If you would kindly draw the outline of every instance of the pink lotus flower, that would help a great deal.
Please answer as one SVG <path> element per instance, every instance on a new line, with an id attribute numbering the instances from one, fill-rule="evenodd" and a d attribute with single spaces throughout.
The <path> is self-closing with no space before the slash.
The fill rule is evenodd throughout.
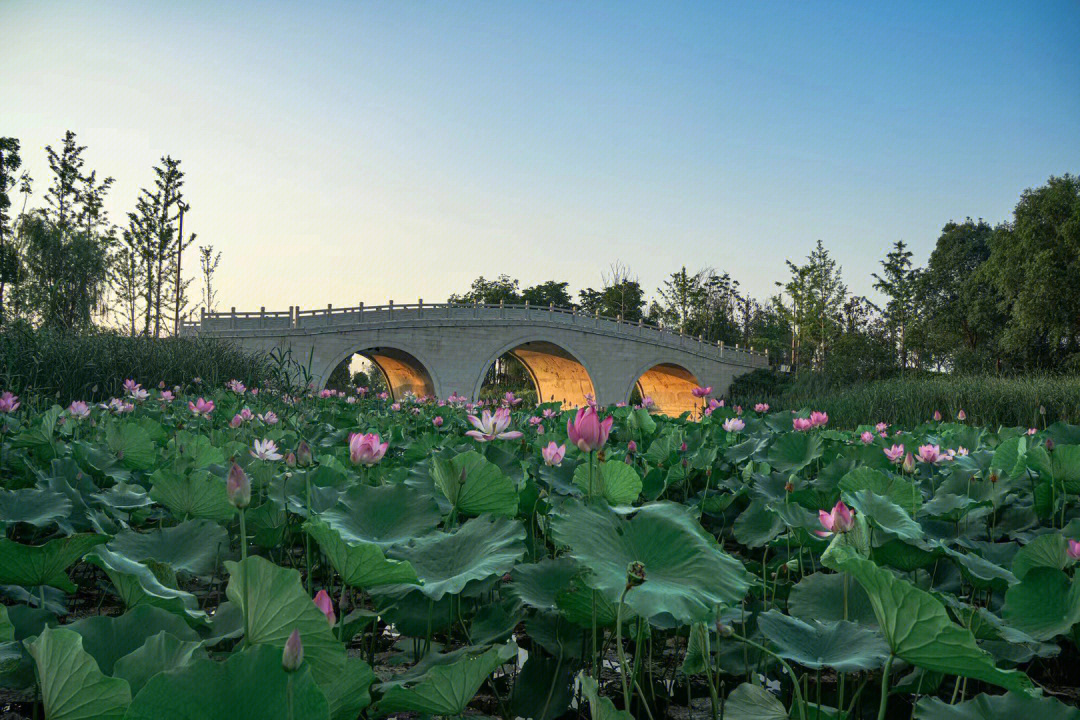
<path id="1" fill-rule="evenodd" d="M 557 417 L 558 413 L 554 410 L 550 408 L 544 408 L 542 415 L 544 419 L 553 419 Z"/>
<path id="2" fill-rule="evenodd" d="M 258 420 L 268 425 L 272 425 L 277 424 L 279 420 L 276 414 L 272 411 L 266 411 L 268 412 L 257 415 Z"/>
<path id="3" fill-rule="evenodd" d="M 243 383 L 235 379 L 230 379 L 226 384 L 226 388 L 235 393 L 240 395 L 244 394 L 246 389 Z"/>
<path id="4" fill-rule="evenodd" d="M 398 402 L 393 402 L 390 407 L 391 411 L 399 411 L 401 408 L 401 404 Z"/>
<path id="5" fill-rule="evenodd" d="M 521 432 L 507 430 L 511 422 L 511 416 L 508 408 L 499 408 L 493 413 L 485 409 L 480 417 L 471 414 L 466 417 L 475 429 L 464 433 L 480 442 L 486 442 L 498 439 L 514 439 L 522 436 Z"/>
<path id="6" fill-rule="evenodd" d="M 189 409 L 194 415 L 204 417 L 209 417 L 216 407 L 213 401 L 208 401 L 201 397 L 198 397 L 197 401 L 188 403 Z"/>
<path id="7" fill-rule="evenodd" d="M 260 440 L 256 439 L 253 448 L 250 452 L 252 456 L 258 459 L 266 461 L 274 461 L 281 460 L 282 456 L 278 451 L 276 444 L 273 440 L 267 439 Z"/>
<path id="8" fill-rule="evenodd" d="M 942 459 L 942 456 L 940 446 L 928 444 L 918 447 L 918 459 L 922 462 L 930 464 L 936 463 Z"/>
<path id="9" fill-rule="evenodd" d="M 889 426 L 888 423 L 880 422 L 876 424 L 875 429 L 878 433 L 885 433 Z"/>
<path id="10" fill-rule="evenodd" d="M 955 451 L 955 455 L 960 457 L 967 456 L 969 453 L 968 449 L 960 445 Z"/>
<path id="11" fill-rule="evenodd" d="M 712 387 L 708 386 L 704 387 L 698 386 L 691 390 L 693 396 L 697 398 L 702 398 L 706 397 L 710 395 L 712 391 Z"/>
<path id="12" fill-rule="evenodd" d="M 792 420 L 794 430 L 802 432 L 809 430 L 814 426 L 809 418 L 803 418 L 797 417 Z"/>
<path id="13" fill-rule="evenodd" d="M 895 444 L 888 448 L 883 449 L 884 453 L 891 462 L 896 463 L 900 463 L 904 456 L 905 449 L 903 445 Z"/>
<path id="14" fill-rule="evenodd" d="M 634 440 L 630 440 L 627 445 L 627 453 L 632 455 L 637 452 L 638 446 Z"/>
<path id="15" fill-rule="evenodd" d="M 357 402 L 357 398 L 354 396 L 348 396 L 346 399 L 346 403 L 349 404 L 354 404 Z"/>
<path id="16" fill-rule="evenodd" d="M 433 426 L 437 428 L 441 427 L 444 423 L 442 416 L 437 416 L 432 419 Z"/>
<path id="17" fill-rule="evenodd" d="M 235 507 L 242 510 L 250 504 L 251 496 L 251 484 L 249 478 L 239 465 L 234 462 L 231 465 L 227 478 L 226 485 L 226 489 L 229 502 Z"/>
<path id="18" fill-rule="evenodd" d="M 1080 542 L 1072 539 L 1068 539 L 1067 544 L 1067 553 L 1070 558 L 1074 560 L 1080 559 Z"/>
<path id="19" fill-rule="evenodd" d="M 118 398 L 112 398 L 107 405 L 101 406 L 104 408 L 112 412 L 119 414 L 133 412 L 134 406 L 132 403 L 126 402 Z"/>
<path id="20" fill-rule="evenodd" d="M 336 623 L 336 617 L 333 602 L 328 593 L 323 589 L 318 592 L 313 600 L 314 603 L 326 617 L 332 628 Z"/>
<path id="21" fill-rule="evenodd" d="M 123 389 L 125 393 L 129 394 L 133 393 L 136 389 L 140 387 L 140 384 L 135 382 L 132 378 L 124 379 L 123 385 Z"/>
<path id="22" fill-rule="evenodd" d="M 291 673 L 299 669 L 304 660 L 304 650 L 300 634 L 298 630 L 294 629 L 289 636 L 284 647 L 282 657 L 282 667 L 286 672 Z"/>
<path id="23" fill-rule="evenodd" d="M 357 387 L 356 390 L 357 394 L 361 396 L 361 397 L 366 395 L 368 391 L 368 387 Z"/>
<path id="24" fill-rule="evenodd" d="M 810 415 L 809 419 L 812 427 L 824 427 L 828 422 L 828 417 L 826 413 L 818 411 L 813 411 Z"/>
<path id="25" fill-rule="evenodd" d="M 385 391 L 378 393 L 377 397 L 381 400 L 385 400 L 389 399 L 389 393 Z"/>
<path id="26" fill-rule="evenodd" d="M 737 416 L 741 416 L 743 414 L 743 410 L 742 406 L 738 405 L 736 405 L 734 409 Z"/>
<path id="27" fill-rule="evenodd" d="M 601 420 L 596 409 L 592 407 L 579 408 L 574 418 L 569 418 L 567 422 L 567 431 L 570 442 L 584 452 L 593 452 L 603 447 L 607 441 L 614 421 L 613 417 L 609 416 Z"/>
<path id="28" fill-rule="evenodd" d="M 512 391 L 509 391 L 504 394 L 503 401 L 504 406 L 508 407 L 512 407 L 517 405 L 521 403 L 522 399 L 516 397 Z"/>
<path id="29" fill-rule="evenodd" d="M 915 469 L 915 460 L 911 452 L 908 452 L 905 457 L 902 466 L 902 470 L 907 473 L 913 473 Z"/>
<path id="30" fill-rule="evenodd" d="M 757 403 L 754 407 L 755 412 L 760 413 L 764 413 L 768 412 L 769 408 L 769 403 Z"/>
<path id="31" fill-rule="evenodd" d="M 230 421 L 229 426 L 234 429 L 240 427 L 244 421 L 240 414 L 236 414 Z"/>
<path id="32" fill-rule="evenodd" d="M 825 531 L 815 531 L 820 537 L 827 537 L 833 534 L 840 534 L 849 532 L 854 526 L 854 517 L 852 512 L 842 501 L 838 501 L 830 513 L 823 510 L 819 510 L 819 520 Z"/>
<path id="33" fill-rule="evenodd" d="M 1033 427 L 1027 430 L 1027 435 L 1032 436 L 1036 434 L 1037 433 L 1037 429 Z"/>
<path id="34" fill-rule="evenodd" d="M 74 401 L 68 406 L 68 414 L 77 419 L 85 419 L 89 417 L 91 413 L 91 409 L 87 403 L 82 401 Z"/>
<path id="35" fill-rule="evenodd" d="M 964 410 L 960 409 L 957 415 L 957 419 L 962 422 L 966 420 L 966 414 Z"/>
<path id="36" fill-rule="evenodd" d="M 173 392 L 168 390 L 163 390 L 160 394 L 160 401 L 166 403 L 172 402 L 175 398 Z"/>
<path id="37" fill-rule="evenodd" d="M 942 419 L 942 415 L 940 411 L 936 410 L 935 410 L 933 414 L 933 420 L 936 422 L 940 422 Z"/>
<path id="38" fill-rule="evenodd" d="M 541 453 L 546 465 L 551 466 L 559 466 L 565 457 L 566 449 L 565 445 L 558 445 L 552 440 L 546 447 L 542 448 Z"/>
<path id="39" fill-rule="evenodd" d="M 0 397 L 0 413 L 14 413 L 20 406 L 19 398 L 9 391 L 5 391 Z"/>
<path id="40" fill-rule="evenodd" d="M 738 418 L 729 418 L 722 423 L 722 426 L 725 431 L 729 433 L 736 433 L 742 431 L 745 427 L 745 422 Z"/>
<path id="41" fill-rule="evenodd" d="M 653 407 L 655 403 L 651 396 L 643 396 L 641 404 L 643 408 L 649 408 Z"/>
<path id="42" fill-rule="evenodd" d="M 865 444 L 871 444 L 874 440 L 875 437 L 873 433 L 869 431 L 864 431 L 860 436 L 861 441 Z"/>
<path id="43" fill-rule="evenodd" d="M 382 442 L 380 436 L 375 433 L 362 434 L 358 433 L 351 433 L 349 439 L 350 459 L 353 463 L 370 467 L 381 461 L 388 448 L 388 442 Z"/>

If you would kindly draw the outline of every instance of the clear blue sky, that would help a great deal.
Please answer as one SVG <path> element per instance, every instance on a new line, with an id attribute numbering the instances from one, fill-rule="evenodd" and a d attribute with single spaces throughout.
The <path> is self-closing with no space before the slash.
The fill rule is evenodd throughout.
<path id="1" fill-rule="evenodd" d="M 622 259 L 650 291 L 681 265 L 725 269 L 761 298 L 784 276 L 784 258 L 803 258 L 818 237 L 837 256 L 853 291 L 871 293 L 870 274 L 893 240 L 905 239 L 923 262 L 945 221 L 970 216 L 1005 221 L 1022 190 L 1080 166 L 1080 2 L 783 3 L 469 2 L 68 2 L 1 0 L 0 134 L 19 136 L 39 194 L 46 178 L 43 148 L 69 128 L 78 132 L 91 166 L 118 179 L 108 208 L 119 222 L 163 153 L 181 158 L 187 174 L 188 226 L 224 253 L 219 280 L 221 304 L 247 308 L 444 299 L 479 275 L 511 274 L 528 284 L 554 278 L 594 287 L 611 261 Z"/>

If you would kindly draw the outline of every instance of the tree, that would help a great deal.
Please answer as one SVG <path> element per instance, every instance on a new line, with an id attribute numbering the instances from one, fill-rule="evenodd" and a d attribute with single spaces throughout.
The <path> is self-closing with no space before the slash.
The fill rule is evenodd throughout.
<path id="1" fill-rule="evenodd" d="M 221 257 L 221 252 L 215 253 L 212 245 L 199 246 L 199 255 L 200 271 L 203 282 L 203 290 L 201 306 L 206 312 L 213 312 L 216 305 L 216 292 L 213 287 L 213 279 L 218 267 Z"/>
<path id="2" fill-rule="evenodd" d="M 521 294 L 521 299 L 531 305 L 546 307 L 552 305 L 558 308 L 566 308 L 571 306 L 572 301 L 568 292 L 568 283 L 551 280 L 525 289 Z"/>
<path id="3" fill-rule="evenodd" d="M 26 305 L 31 308 L 42 326 L 76 330 L 91 328 L 94 315 L 103 307 L 107 285 L 108 249 L 98 236 L 80 231 L 72 232 L 39 214 L 26 219 L 25 231 L 27 279 L 20 290 L 26 294 Z"/>
<path id="4" fill-rule="evenodd" d="M 804 309 L 809 339 L 815 349 L 815 363 L 819 370 L 824 367 L 830 344 L 840 330 L 840 312 L 848 291 L 841 278 L 841 270 L 819 239 L 814 250 L 810 253 L 806 267 L 806 295 L 807 303 Z"/>
<path id="5" fill-rule="evenodd" d="M 469 291 L 461 295 L 453 294 L 449 297 L 449 302 L 468 304 L 478 303 L 487 304 L 498 304 L 502 302 L 506 304 L 518 304 L 524 302 L 519 292 L 519 281 L 504 274 L 499 276 L 496 280 L 488 280 L 481 276 L 474 280 Z"/>
<path id="6" fill-rule="evenodd" d="M 991 255 L 983 268 L 1002 297 L 1002 306 L 1007 309 L 1008 318 L 1002 338 L 1002 348 L 1015 355 L 1026 367 L 1047 368 L 1059 367 L 1070 362 L 1080 367 L 1080 273 L 1080 178 L 1067 174 L 1061 177 L 1051 177 L 1046 185 L 1025 191 L 1015 209 L 1012 222 L 997 228 L 991 243 Z"/>
<path id="7" fill-rule="evenodd" d="M 891 337 L 891 343 L 898 351 L 900 368 L 907 368 L 909 343 L 908 331 L 916 316 L 919 276 L 919 271 L 912 268 L 911 253 L 903 241 L 897 241 L 893 248 L 882 262 L 883 274 L 874 273 L 875 282 L 874 287 L 885 295 L 887 299 L 884 312 L 884 320 Z"/>
<path id="8" fill-rule="evenodd" d="M 18 139 L 11 137 L 0 137 L 0 323 L 5 318 L 4 293 L 6 285 L 16 279 L 18 268 L 18 256 L 14 242 L 14 225 L 10 210 L 12 204 L 9 191 L 13 189 L 18 181 L 15 174 L 21 165 L 20 144 Z"/>
<path id="9" fill-rule="evenodd" d="M 684 265 L 679 271 L 672 274 L 657 291 L 660 297 L 660 315 L 664 324 L 679 328 L 680 332 L 685 332 L 692 314 L 704 299 L 705 292 L 702 283 L 703 271 L 690 275 Z"/>

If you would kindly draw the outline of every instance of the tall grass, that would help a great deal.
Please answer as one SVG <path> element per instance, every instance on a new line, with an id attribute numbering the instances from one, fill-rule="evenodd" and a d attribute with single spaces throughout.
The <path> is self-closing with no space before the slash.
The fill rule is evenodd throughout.
<path id="1" fill-rule="evenodd" d="M 133 378 L 147 387 L 156 387 L 160 381 L 170 388 L 176 385 L 189 386 L 197 376 L 209 387 L 217 387 L 229 379 L 236 378 L 249 385 L 264 383 L 273 373 L 272 363 L 264 356 L 245 353 L 227 343 L 207 338 L 156 338 L 132 337 L 106 331 L 84 334 L 32 329 L 22 324 L 0 330 L 0 389 L 14 392 L 30 403 L 68 403 L 73 400 L 101 400 L 121 394 L 123 380 Z"/>
<path id="2" fill-rule="evenodd" d="M 770 384 L 762 377 L 733 385 L 732 402 L 751 407 L 755 402 L 768 402 L 773 409 L 792 409 L 811 408 L 828 412 L 831 427 L 852 428 L 860 424 L 883 422 L 904 426 L 911 426 L 929 420 L 937 410 L 947 419 L 954 419 L 961 408 L 966 412 L 968 422 L 994 427 L 1001 425 L 1039 428 L 1059 420 L 1080 424 L 1080 377 L 1038 375 L 1018 377 L 947 375 L 897 376 L 899 377 L 838 387 L 821 376 L 798 377 L 786 382 Z"/>

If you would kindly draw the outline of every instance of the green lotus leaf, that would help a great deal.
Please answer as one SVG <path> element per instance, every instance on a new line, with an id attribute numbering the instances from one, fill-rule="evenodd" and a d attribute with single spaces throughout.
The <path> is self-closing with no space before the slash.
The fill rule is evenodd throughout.
<path id="1" fill-rule="evenodd" d="M 157 454 L 156 449 L 147 431 L 135 422 L 124 422 L 120 424 L 109 424 L 106 428 L 107 445 L 123 466 L 130 469 L 147 470 L 154 466 Z"/>
<path id="2" fill-rule="evenodd" d="M 332 681 L 321 686 L 329 708 L 331 720 L 356 720 L 362 710 L 371 704 L 370 688 L 377 677 L 369 665 L 358 657 L 348 657 L 344 672 Z"/>
<path id="3" fill-rule="evenodd" d="M 0 585 L 10 584 L 27 587 L 47 585 L 69 593 L 75 592 L 77 588 L 66 575 L 67 568 L 82 557 L 95 546 L 107 542 L 108 536 L 90 533 L 84 533 L 51 540 L 40 546 L 25 545 L 0 537 Z"/>
<path id="4" fill-rule="evenodd" d="M 1031 720 L 1080 720 L 1080 709 L 1065 704 L 1053 697 L 1032 697 L 1012 692 L 1001 695 L 994 696 L 980 694 L 969 700 L 955 704 L 949 704 L 937 698 L 931 697 L 920 698 L 914 707 L 914 717 L 918 720 L 1010 720 L 1024 718 Z"/>
<path id="5" fill-rule="evenodd" d="M 507 587 L 507 591 L 529 606 L 541 610 L 554 611 L 558 608 L 556 593 L 567 588 L 572 580 L 580 571 L 580 567 L 572 558 L 546 558 L 538 563 L 517 565 L 511 572 L 511 582 Z"/>
<path id="6" fill-rule="evenodd" d="M 381 547 L 374 544 L 360 541 L 346 542 L 339 532 L 320 520 L 308 520 L 302 527 L 319 545 L 344 582 L 353 587 L 362 589 L 391 584 L 419 584 L 416 572 L 408 562 L 387 559 Z"/>
<path id="7" fill-rule="evenodd" d="M 175 570 L 187 572 L 197 576 L 209 576 L 219 564 L 219 558 L 229 551 L 229 540 L 227 531 L 217 523 L 204 519 L 185 521 L 173 527 L 158 528 L 140 532 L 125 530 L 116 535 L 107 545 L 107 549 L 138 562 L 152 560 L 169 566 Z"/>
<path id="8" fill-rule="evenodd" d="M 1025 674 L 1014 670 L 1002 670 L 996 667 L 991 656 L 980 649 L 970 631 L 952 622 L 944 606 L 935 597 L 860 556 L 850 546 L 836 545 L 821 560 L 834 569 L 850 573 L 866 590 L 883 634 L 893 654 L 911 664 L 925 669 L 973 678 L 1008 689 L 1026 692 L 1032 691 L 1033 684 Z"/>
<path id="9" fill-rule="evenodd" d="M 113 676 L 127 680 L 133 694 L 137 694 L 151 678 L 159 673 L 181 668 L 198 659 L 206 659 L 207 656 L 201 641 L 184 641 L 164 630 L 154 635 L 150 636 L 142 646 L 119 659 L 114 665 Z"/>
<path id="10" fill-rule="evenodd" d="M 86 561 L 102 569 L 108 576 L 122 601 L 127 608 L 134 608 L 142 604 L 154 606 L 183 617 L 190 624 L 196 627 L 205 625 L 208 621 L 205 613 L 199 609 L 198 601 L 193 594 L 166 585 L 162 580 L 150 567 L 104 548 L 99 548 L 85 557 Z"/>
<path id="11" fill-rule="evenodd" d="M 774 644 L 778 655 L 812 669 L 831 667 L 840 672 L 850 672 L 879 669 L 889 656 L 889 647 L 878 632 L 851 622 L 838 621 L 822 622 L 815 620 L 805 621 L 785 615 L 775 610 L 771 610 L 758 616 L 758 630 Z"/>
<path id="12" fill-rule="evenodd" d="M 179 475 L 171 471 L 159 469 L 151 477 L 150 498 L 168 508 L 178 519 L 203 518 L 218 521 L 223 521 L 231 519 L 236 509 L 229 503 L 224 480 L 204 470 Z"/>
<path id="13" fill-rule="evenodd" d="M 174 439 L 169 444 L 170 449 L 179 457 L 189 461 L 192 469 L 204 468 L 215 464 L 219 465 L 224 464 L 225 460 L 224 454 L 220 448 L 214 446 L 210 438 L 204 435 L 192 433 L 187 431 L 179 431 Z"/>
<path id="14" fill-rule="evenodd" d="M 46 720 L 119 720 L 124 717 L 131 700 L 130 688 L 124 679 L 106 677 L 99 669 L 96 662 L 82 647 L 82 637 L 72 630 L 45 628 L 33 642 L 27 642 L 26 646 L 36 665 L 39 685 Z"/>
<path id="15" fill-rule="evenodd" d="M 777 537 L 784 529 L 784 523 L 779 514 L 770 509 L 767 503 L 758 498 L 750 503 L 736 519 L 732 529 L 734 536 L 739 543 L 751 549 L 761 547 Z"/>
<path id="16" fill-rule="evenodd" d="M 588 701 L 591 720 L 634 720 L 633 716 L 626 710 L 617 710 L 610 699 L 599 694 L 599 689 L 596 680 L 582 671 L 578 674 L 578 678 L 582 693 Z"/>
<path id="17" fill-rule="evenodd" d="M 1068 632 L 1080 619 L 1080 582 L 1071 579 L 1062 571 L 1055 568 L 1042 567 L 1030 569 L 1020 582 L 1010 587 L 1005 595 L 1004 617 L 1009 624 L 1037 640 L 1047 640 Z"/>
<path id="18" fill-rule="evenodd" d="M 817 572 L 804 577 L 791 588 L 788 600 L 788 611 L 792 617 L 808 621 L 817 620 L 823 622 L 844 621 L 844 583 L 847 578 L 847 620 L 871 627 L 877 627 L 877 620 L 866 592 L 858 582 L 844 574 Z"/>
<path id="19" fill-rule="evenodd" d="M 62 494 L 48 490 L 28 489 L 9 491 L 0 489 L 0 525 L 7 524 L 25 523 L 40 528 L 46 527 L 59 520 L 66 518 L 73 508 L 72 502 Z"/>
<path id="20" fill-rule="evenodd" d="M 375 707 L 380 714 L 412 711 L 447 716 L 461 715 L 483 683 L 498 667 L 517 657 L 518 649 L 513 642 L 486 649 L 467 647 L 445 654 L 432 652 L 408 671 L 377 687 L 383 695 Z"/>
<path id="21" fill-rule="evenodd" d="M 322 513 L 319 518 L 338 532 L 347 543 L 362 542 L 374 544 L 384 548 L 403 543 L 411 539 L 421 537 L 435 530 L 443 519 L 438 504 L 432 497 L 404 484 L 392 484 L 375 487 L 360 485 L 350 488 L 335 506 Z"/>
<path id="22" fill-rule="evenodd" d="M 990 588 L 1000 591 L 1006 590 L 1016 579 L 1013 573 L 973 553 L 963 553 L 943 546 L 942 552 L 957 563 L 965 579 L 975 587 L 983 590 Z"/>
<path id="23" fill-rule="evenodd" d="M 297 720 L 329 720 L 329 709 L 326 697 L 313 680 L 308 663 L 291 675 L 282 668 L 282 648 L 266 645 L 257 645 L 247 650 L 233 654 L 223 662 L 199 659 L 178 668 L 153 676 L 135 697 L 126 716 L 126 720 Z M 292 713 L 288 712 L 291 694 Z"/>
<path id="24" fill-rule="evenodd" d="M 120 482 L 103 492 L 95 493 L 90 496 L 111 511 L 127 514 L 150 505 L 153 503 L 146 490 L 139 485 L 131 483 Z"/>
<path id="25" fill-rule="evenodd" d="M 509 572 L 525 551 L 525 530 L 520 522 L 507 518 L 487 515 L 470 520 L 452 532 L 431 534 L 388 551 L 388 556 L 410 562 L 422 584 L 420 590 L 429 598 L 439 602 L 445 594 L 459 594 L 470 581 L 482 580 Z"/>
<path id="26" fill-rule="evenodd" d="M 885 497 L 867 489 L 863 489 L 850 493 L 844 492 L 845 498 L 854 509 L 868 518 L 873 525 L 906 540 L 918 540 L 924 536 L 923 528 L 915 521 L 909 515 L 903 508 Z"/>
<path id="27" fill-rule="evenodd" d="M 0 605 L 0 642 L 9 642 L 15 640 L 15 628 L 9 617 L 8 611 L 6 606 Z"/>
<path id="28" fill-rule="evenodd" d="M 1063 484 L 1066 491 L 1073 494 L 1080 493 L 1080 445 L 1059 445 L 1054 448 L 1052 456 L 1051 469 L 1055 482 Z"/>
<path id="29" fill-rule="evenodd" d="M 1012 564 L 1012 572 L 1017 580 L 1022 580 L 1031 569 L 1043 567 L 1061 570 L 1065 568 L 1069 562 L 1066 539 L 1063 535 L 1056 533 L 1049 533 L 1037 537 L 1017 551 Z"/>
<path id="30" fill-rule="evenodd" d="M 490 514 L 512 517 L 517 514 L 518 494 L 513 482 L 493 463 L 473 449 L 450 458 L 436 456 L 432 458 L 432 476 L 436 485 L 459 513 L 470 515 Z"/>
<path id="31" fill-rule="evenodd" d="M 773 468 L 782 472 L 789 473 L 797 472 L 821 456 L 823 452 L 822 440 L 819 434 L 815 432 L 787 432 L 777 437 L 770 448 L 768 454 L 768 459 Z"/>
<path id="32" fill-rule="evenodd" d="M 889 475 L 879 470 L 863 466 L 850 471 L 841 478 L 839 484 L 840 489 L 847 493 L 854 494 L 861 490 L 868 490 L 876 494 L 887 498 L 914 517 L 923 503 L 923 498 L 919 489 L 909 481 L 901 477 Z"/>
<path id="33" fill-rule="evenodd" d="M 312 669 L 312 674 L 321 685 L 333 682 L 344 669 L 346 653 L 343 645 L 335 639 L 326 617 L 304 590 L 298 571 L 279 567 L 264 558 L 253 556 L 242 562 L 225 562 L 230 577 L 226 590 L 227 597 L 242 615 L 244 607 L 248 607 L 250 634 L 246 641 L 248 645 L 270 645 L 281 651 L 293 629 L 299 630 L 306 658 Z M 244 593 L 244 575 L 248 578 L 246 599 Z"/>
<path id="34" fill-rule="evenodd" d="M 141 648 L 148 639 L 160 633 L 167 633 L 182 641 L 196 641 L 199 637 L 179 616 L 149 605 L 142 605 L 119 616 L 87 616 L 63 627 L 78 633 L 83 638 L 83 649 L 93 657 L 101 671 L 113 676 L 115 663 L 123 657 Z"/>
<path id="35" fill-rule="evenodd" d="M 531 653 L 525 663 L 515 681 L 509 710 L 515 717 L 528 718 L 532 720 L 554 720 L 565 715 L 573 698 L 573 675 L 571 662 L 541 653 Z"/>
<path id="36" fill-rule="evenodd" d="M 593 468 L 592 489 L 591 497 L 602 497 L 612 506 L 633 504 L 641 494 L 642 480 L 635 468 L 620 460 L 609 460 Z M 573 476 L 573 482 L 585 495 L 589 497 L 589 468 L 587 462 L 577 466 Z"/>
<path id="37" fill-rule="evenodd" d="M 724 703 L 725 715 L 725 720 L 788 720 L 789 714 L 780 701 L 771 693 L 759 686 L 746 683 L 742 683 L 729 694 Z"/>
<path id="38" fill-rule="evenodd" d="M 626 520 L 601 503 L 589 506 L 576 502 L 566 502 L 555 514 L 551 523 L 552 536 L 558 544 L 569 548 L 569 555 L 593 573 L 587 581 L 610 601 L 617 602 L 626 582 L 628 564 L 636 561 L 644 564 L 647 581 L 626 593 L 626 604 L 638 614 L 650 619 L 665 615 L 682 624 L 709 620 L 715 612 L 715 605 L 732 605 L 741 601 L 749 588 L 749 576 L 739 561 L 725 553 L 701 527 L 688 509 L 671 502 L 656 502 L 641 506 L 631 520 Z"/>

